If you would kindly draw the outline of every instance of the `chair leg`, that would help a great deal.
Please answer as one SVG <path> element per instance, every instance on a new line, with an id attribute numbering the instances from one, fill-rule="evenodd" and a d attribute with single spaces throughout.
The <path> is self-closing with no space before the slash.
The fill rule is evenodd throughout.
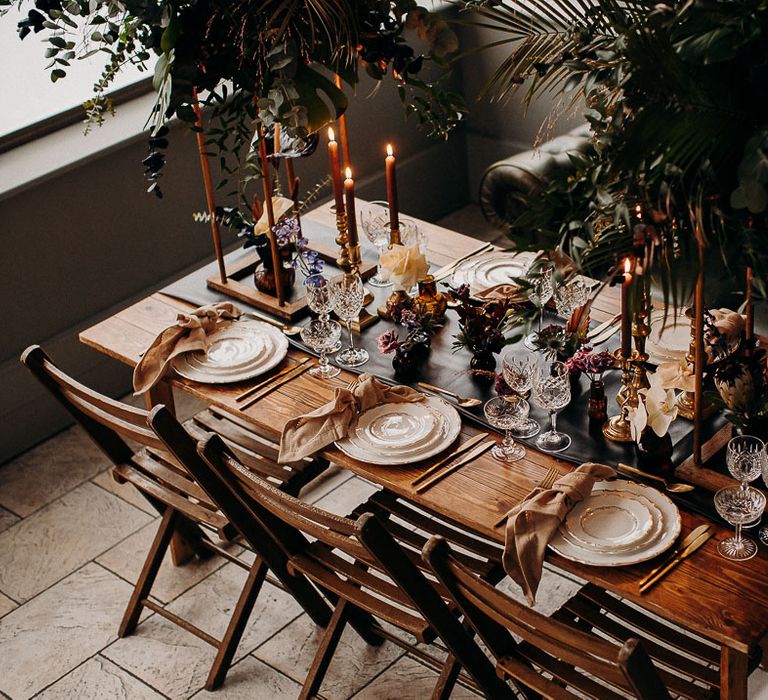
<path id="1" fill-rule="evenodd" d="M 163 514 L 160 526 L 157 531 L 123 617 L 118 633 L 121 638 L 130 635 L 135 629 L 143 607 L 141 601 L 148 597 L 174 532 L 174 527 L 177 520 L 177 512 L 172 507 L 168 506 Z"/>
<path id="2" fill-rule="evenodd" d="M 349 613 L 347 601 L 343 600 L 336 605 L 330 622 L 324 634 L 321 644 L 318 649 L 299 696 L 299 700 L 307 700 L 317 694 L 330 664 L 347 622 Z"/>
<path id="3" fill-rule="evenodd" d="M 451 652 L 446 659 L 432 694 L 432 700 L 448 700 L 453 692 L 459 674 L 461 670 L 461 665 Z"/>
<path id="4" fill-rule="evenodd" d="M 206 690 L 211 691 L 215 690 L 224 680 L 245 628 L 266 576 L 268 567 L 259 557 L 251 568 L 246 582 L 239 597 L 225 634 L 221 641 L 218 652 L 210 671 L 205 686 Z"/>

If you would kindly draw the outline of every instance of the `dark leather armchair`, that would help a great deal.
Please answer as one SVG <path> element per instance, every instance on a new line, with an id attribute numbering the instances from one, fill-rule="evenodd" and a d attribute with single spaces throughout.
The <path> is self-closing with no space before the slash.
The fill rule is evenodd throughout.
<path id="1" fill-rule="evenodd" d="M 544 189 L 555 171 L 562 168 L 573 169 L 568 155 L 572 153 L 586 153 L 591 149 L 589 127 L 585 124 L 545 143 L 536 149 L 519 153 L 494 163 L 485 171 L 480 184 L 480 203 L 485 218 L 498 229 L 505 232 L 509 230 L 512 222 L 525 210 L 525 198 Z"/>

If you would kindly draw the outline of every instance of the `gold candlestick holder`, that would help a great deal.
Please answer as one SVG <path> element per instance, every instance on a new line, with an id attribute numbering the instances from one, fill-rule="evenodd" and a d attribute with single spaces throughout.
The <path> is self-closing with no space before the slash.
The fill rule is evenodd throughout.
<path id="1" fill-rule="evenodd" d="M 347 217 L 344 211 L 336 211 L 336 218 L 337 235 L 335 239 L 336 244 L 340 247 L 340 251 L 336 261 L 337 266 L 345 273 L 350 273 L 351 267 L 349 249 L 348 226 Z"/>
<path id="2" fill-rule="evenodd" d="M 649 287 L 645 280 L 642 279 L 639 300 L 639 309 L 633 320 L 632 331 L 636 352 L 633 363 L 633 370 L 632 383 L 636 391 L 649 388 L 646 364 L 649 358 L 646 349 L 646 342 L 650 332 L 649 320 L 651 308 Z"/>
<path id="3" fill-rule="evenodd" d="M 677 402 L 678 414 L 679 416 L 688 420 L 694 420 L 695 412 L 696 391 L 686 391 L 681 394 Z M 695 368 L 695 358 L 697 331 L 695 308 L 690 306 L 685 312 L 686 317 L 690 319 L 691 323 L 691 338 L 688 351 L 685 358 L 687 363 L 691 368 Z M 702 396 L 702 418 L 710 417 L 715 412 L 716 408 L 711 402 L 707 402 L 704 396 Z"/>
<path id="4" fill-rule="evenodd" d="M 638 406 L 638 393 L 633 381 L 633 370 L 637 354 L 633 352 L 629 358 L 625 358 L 619 348 L 614 354 L 617 365 L 621 370 L 621 387 L 617 395 L 616 400 L 620 410 L 619 414 L 608 419 L 602 430 L 604 437 L 609 440 L 617 442 L 633 442 L 629 415 L 629 411 Z"/>

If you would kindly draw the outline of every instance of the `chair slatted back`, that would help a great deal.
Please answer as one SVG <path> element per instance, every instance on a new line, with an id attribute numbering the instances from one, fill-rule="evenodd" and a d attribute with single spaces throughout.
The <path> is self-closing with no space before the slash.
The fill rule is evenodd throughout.
<path id="1" fill-rule="evenodd" d="M 639 643 L 619 647 L 605 639 L 545 616 L 518 602 L 479 578 L 455 558 L 444 538 L 434 536 L 424 548 L 424 558 L 496 657 L 498 668 L 544 696 L 571 698 L 582 697 L 559 686 L 532 669 L 531 664 L 544 665 L 562 682 L 591 697 L 602 699 L 621 696 L 603 685 L 607 683 L 624 692 L 629 691 L 642 700 L 667 700 L 669 695 L 657 670 Z M 515 642 L 512 633 L 522 638 L 522 643 Z M 585 673 L 603 681 L 595 683 Z"/>

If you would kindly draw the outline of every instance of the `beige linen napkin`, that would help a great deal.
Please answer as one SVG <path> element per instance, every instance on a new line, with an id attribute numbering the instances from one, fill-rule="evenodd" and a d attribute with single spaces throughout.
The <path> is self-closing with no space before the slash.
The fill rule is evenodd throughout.
<path id="1" fill-rule="evenodd" d="M 222 302 L 201 307 L 188 314 L 178 314 L 176 323 L 162 331 L 154 340 L 134 370 L 133 383 L 135 394 L 139 394 L 149 389 L 162 378 L 171 360 L 178 355 L 192 351 L 207 350 L 208 345 L 207 336 L 215 330 L 221 322 L 239 318 L 242 312 L 233 303 Z"/>
<path id="2" fill-rule="evenodd" d="M 511 283 L 502 283 L 476 293 L 474 296 L 480 299 L 487 301 L 507 300 L 524 302 L 528 299 L 521 291 L 519 286 Z"/>
<path id="3" fill-rule="evenodd" d="M 534 605 L 536 592 L 541 578 L 544 558 L 547 546 L 568 513 L 576 504 L 589 496 L 594 485 L 598 481 L 615 477 L 615 471 L 607 466 L 595 463 L 585 463 L 572 472 L 559 478 L 550 489 L 534 489 L 525 500 L 510 511 L 507 523 L 503 564 L 506 572 L 522 589 L 530 605 Z"/>
<path id="4" fill-rule="evenodd" d="M 331 401 L 308 414 L 289 420 L 284 427 L 281 439 L 279 459 L 279 463 L 292 463 L 312 454 L 346 436 L 351 425 L 358 415 L 375 406 L 384 403 L 412 403 L 425 399 L 425 395 L 406 386 L 391 387 L 375 379 L 372 375 L 366 373 L 361 375 L 359 381 L 351 390 L 344 388 L 337 388 Z"/>

